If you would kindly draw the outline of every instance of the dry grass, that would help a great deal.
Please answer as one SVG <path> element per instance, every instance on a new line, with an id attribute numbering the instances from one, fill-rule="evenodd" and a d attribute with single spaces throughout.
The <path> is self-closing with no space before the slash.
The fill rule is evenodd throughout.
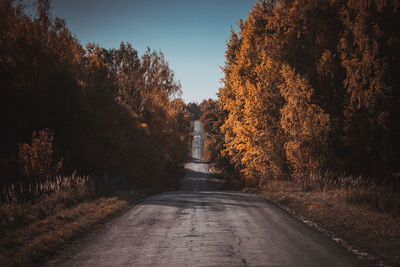
<path id="1" fill-rule="evenodd" d="M 126 208 L 129 203 L 144 196 L 134 191 L 124 192 L 112 197 L 102 197 L 95 199 L 91 199 L 90 197 L 80 198 L 75 195 L 64 195 L 59 192 L 32 203 L 12 203 L 0 205 L 0 266 L 33 266 L 38 265 L 44 261 L 47 257 L 55 253 L 60 249 L 68 242 L 92 230 L 98 226 L 111 216 Z"/>
<path id="2" fill-rule="evenodd" d="M 20 221 L 23 215 L 26 221 L 21 221 L 11 229 L 3 229 L 0 244 L 1 253 L 0 266 L 25 265 L 32 265 L 39 264 L 45 256 L 53 253 L 66 242 L 75 238 L 91 229 L 94 225 L 98 224 L 111 215 L 123 209 L 128 205 L 127 201 L 119 199 L 115 197 L 107 198 L 102 197 L 93 201 L 84 202 L 71 207 L 62 207 L 56 208 L 54 214 L 41 218 L 42 208 L 21 206 L 17 207 L 2 207 L 7 212 L 17 215 Z"/>
<path id="3" fill-rule="evenodd" d="M 369 204 L 358 201 L 354 201 L 351 196 L 351 190 L 339 189 L 332 188 L 323 190 L 313 190 L 306 192 L 302 191 L 300 186 L 293 182 L 283 181 L 274 181 L 269 184 L 267 189 L 263 194 L 270 199 L 279 204 L 290 209 L 302 217 L 307 219 L 330 231 L 355 246 L 376 256 L 384 262 L 395 265 L 400 265 L 400 218 L 397 213 L 386 213 L 373 208 Z"/>
<path id="4" fill-rule="evenodd" d="M 81 198 L 93 194 L 94 190 L 94 180 L 89 176 L 79 176 L 74 173 L 70 176 L 56 176 L 52 178 L 45 179 L 44 181 L 32 183 L 25 183 L 21 181 L 16 183 L 0 187 L 0 203 L 15 203 L 24 201 L 35 200 L 46 196 L 50 196 L 58 198 Z"/>

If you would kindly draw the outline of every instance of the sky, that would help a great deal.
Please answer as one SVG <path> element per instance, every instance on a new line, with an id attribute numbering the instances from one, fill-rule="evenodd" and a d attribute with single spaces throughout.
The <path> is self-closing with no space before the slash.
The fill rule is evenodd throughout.
<path id="1" fill-rule="evenodd" d="M 175 74 L 176 80 L 180 80 L 182 87 L 182 98 L 187 102 L 200 102 L 204 99 L 217 98 L 216 94 L 221 84 L 222 73 L 219 67 L 223 67 L 226 42 L 230 35 L 231 25 L 237 32 L 237 23 L 241 18 L 245 20 L 255 0 L 124 0 L 54 0 L 51 2 L 53 15 L 64 18 L 68 27 L 76 36 L 84 47 L 89 42 L 94 42 L 107 49 L 119 47 L 121 41 L 128 42 L 142 55 L 148 46 L 153 50 L 162 51 Z"/>

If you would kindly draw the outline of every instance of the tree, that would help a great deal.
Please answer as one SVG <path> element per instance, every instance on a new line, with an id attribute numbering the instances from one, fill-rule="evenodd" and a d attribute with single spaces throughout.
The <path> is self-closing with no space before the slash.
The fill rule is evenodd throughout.
<path id="1" fill-rule="evenodd" d="M 285 144 L 286 156 L 293 170 L 294 176 L 302 182 L 303 188 L 308 190 L 310 186 L 310 178 L 312 174 L 320 174 L 325 165 L 327 150 L 327 142 L 330 126 L 329 115 L 323 112 L 320 107 L 310 102 L 313 91 L 306 79 L 297 74 L 288 66 L 282 67 L 282 75 L 285 81 L 280 87 L 282 94 L 285 98 L 286 103 L 282 110 L 281 124 L 283 128 L 288 135 L 288 140 Z"/>
<path id="2" fill-rule="evenodd" d="M 346 133 L 345 140 L 349 151 L 348 166 L 356 173 L 367 175 L 374 175 L 385 179 L 391 178 L 393 173 L 398 171 L 399 161 L 399 153 L 397 148 L 399 144 L 400 124 L 399 118 L 400 104 L 399 85 L 398 78 L 400 74 L 400 53 L 398 48 L 400 44 L 400 34 L 398 30 L 400 23 L 399 1 L 381 1 L 369 0 L 367 1 L 349 1 L 342 7 L 342 18 L 345 29 L 340 42 L 340 48 L 342 63 L 346 70 L 347 75 L 345 82 L 348 95 L 345 110 L 345 129 Z"/>
<path id="3" fill-rule="evenodd" d="M 0 132 L 1 149 L 0 154 L 0 185 L 15 182 L 22 171 L 17 168 L 24 168 L 33 174 L 34 169 L 28 159 L 32 149 L 25 145 L 21 147 L 20 160 L 26 163 L 18 165 L 15 159 L 21 144 L 30 142 L 32 132 L 48 128 L 54 130 L 55 135 L 51 150 L 55 157 L 64 157 L 62 172 L 68 174 L 76 170 L 81 174 L 89 174 L 94 176 L 99 190 L 130 186 L 164 186 L 167 176 L 180 167 L 187 156 L 190 133 L 188 126 L 188 117 L 183 102 L 177 98 L 180 94 L 180 86 L 162 53 L 148 50 L 141 56 L 129 43 L 122 42 L 118 49 L 105 49 L 96 44 L 92 43 L 83 48 L 67 27 L 63 19 L 51 17 L 50 0 L 38 0 L 35 5 L 37 13 L 33 18 L 25 14 L 22 3 L 10 0 L 0 2 L 0 76 L 2 84 L 0 92 L 0 122 L 5 130 Z M 43 165 L 43 172 L 50 165 Z"/>

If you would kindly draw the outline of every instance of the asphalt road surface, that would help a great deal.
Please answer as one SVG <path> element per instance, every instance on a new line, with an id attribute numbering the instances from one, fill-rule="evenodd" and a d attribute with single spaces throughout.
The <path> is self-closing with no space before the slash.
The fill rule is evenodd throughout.
<path id="1" fill-rule="evenodd" d="M 337 243 L 301 222 L 273 204 L 258 195 L 235 192 L 223 191 L 221 186 L 222 182 L 211 175 L 208 170 L 209 166 L 202 159 L 203 136 L 200 122 L 196 121 L 192 152 L 192 161 L 186 164 L 186 174 L 180 191 L 164 193 L 149 198 L 129 210 L 92 237 L 78 250 L 68 256 L 62 256 L 48 263 L 47 266 L 244 266 L 364 266 L 367 265 Z"/>

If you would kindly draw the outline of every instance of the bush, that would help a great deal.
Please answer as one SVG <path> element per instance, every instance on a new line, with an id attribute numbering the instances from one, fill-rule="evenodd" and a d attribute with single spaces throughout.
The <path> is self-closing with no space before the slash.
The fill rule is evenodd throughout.
<path id="1" fill-rule="evenodd" d="M 35 130 L 32 135 L 32 141 L 30 145 L 25 143 L 19 146 L 18 158 L 21 165 L 22 172 L 24 180 L 28 183 L 33 182 L 44 180 L 54 176 L 61 167 L 62 164 L 60 160 L 57 164 L 53 164 L 53 145 L 54 135 L 48 128 L 41 130 L 38 135 Z"/>

